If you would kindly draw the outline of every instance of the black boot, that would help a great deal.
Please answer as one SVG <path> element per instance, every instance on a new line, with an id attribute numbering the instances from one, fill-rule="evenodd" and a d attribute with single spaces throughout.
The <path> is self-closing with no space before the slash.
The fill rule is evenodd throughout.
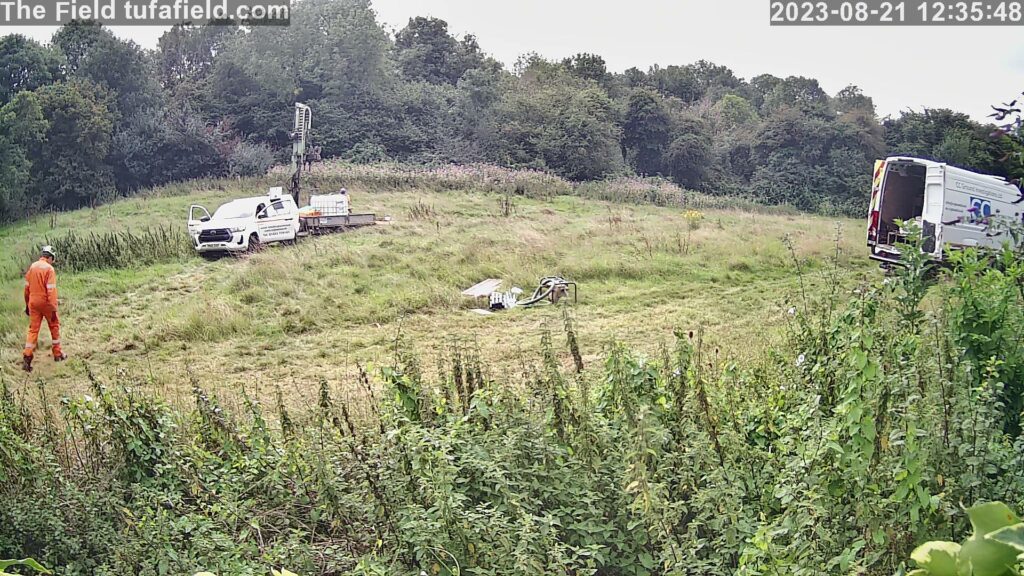
<path id="1" fill-rule="evenodd" d="M 29 357 L 23 356 L 23 360 L 22 369 L 26 372 L 32 372 L 32 362 L 33 358 Z"/>

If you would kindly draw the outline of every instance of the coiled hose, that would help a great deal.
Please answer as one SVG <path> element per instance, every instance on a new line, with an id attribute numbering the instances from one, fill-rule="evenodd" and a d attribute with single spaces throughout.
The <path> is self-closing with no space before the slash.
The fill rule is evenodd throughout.
<path id="1" fill-rule="evenodd" d="M 525 307 L 534 305 L 548 298 L 555 289 L 560 286 L 566 287 L 572 283 L 559 276 L 552 276 L 542 278 L 538 286 L 530 297 L 525 300 L 517 302 L 516 305 Z"/>

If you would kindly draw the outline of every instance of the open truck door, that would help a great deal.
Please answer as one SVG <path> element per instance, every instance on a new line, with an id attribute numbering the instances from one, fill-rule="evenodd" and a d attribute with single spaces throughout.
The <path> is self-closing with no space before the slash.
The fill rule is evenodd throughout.
<path id="1" fill-rule="evenodd" d="M 202 224 L 210 220 L 211 217 L 209 211 L 204 207 L 200 205 L 190 205 L 187 226 L 188 232 L 193 241 L 197 243 L 200 230 Z"/>
<path id="2" fill-rule="evenodd" d="M 294 240 L 297 232 L 297 211 L 290 199 L 286 200 L 280 197 L 271 200 L 269 204 L 261 209 L 257 216 L 257 229 L 260 242 L 277 242 Z"/>

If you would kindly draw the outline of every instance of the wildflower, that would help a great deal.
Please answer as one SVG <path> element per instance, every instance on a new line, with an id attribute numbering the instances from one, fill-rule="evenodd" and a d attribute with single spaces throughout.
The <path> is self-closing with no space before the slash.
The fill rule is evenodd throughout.
<path id="1" fill-rule="evenodd" d="M 796 308 L 794 307 L 790 307 L 788 310 L 788 315 L 791 316 L 795 316 L 796 314 Z"/>
<path id="2" fill-rule="evenodd" d="M 804 364 L 806 357 L 805 359 L 805 354 L 802 353 L 797 357 L 796 364 L 798 367 Z"/>
<path id="3" fill-rule="evenodd" d="M 681 370 L 677 368 L 673 373 L 673 377 L 679 377 L 681 374 Z"/>

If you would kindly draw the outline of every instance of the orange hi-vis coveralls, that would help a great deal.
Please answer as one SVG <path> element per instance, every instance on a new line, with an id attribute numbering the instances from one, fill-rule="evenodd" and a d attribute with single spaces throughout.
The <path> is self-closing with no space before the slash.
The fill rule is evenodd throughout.
<path id="1" fill-rule="evenodd" d="M 46 320 L 52 339 L 52 353 L 56 359 L 62 357 L 59 320 L 57 314 L 58 295 L 56 285 L 56 275 L 53 267 L 45 258 L 41 258 L 30 266 L 25 277 L 25 286 L 24 293 L 26 306 L 29 312 L 30 320 L 28 332 L 23 355 L 28 358 L 32 358 L 35 350 L 42 321 Z"/>

